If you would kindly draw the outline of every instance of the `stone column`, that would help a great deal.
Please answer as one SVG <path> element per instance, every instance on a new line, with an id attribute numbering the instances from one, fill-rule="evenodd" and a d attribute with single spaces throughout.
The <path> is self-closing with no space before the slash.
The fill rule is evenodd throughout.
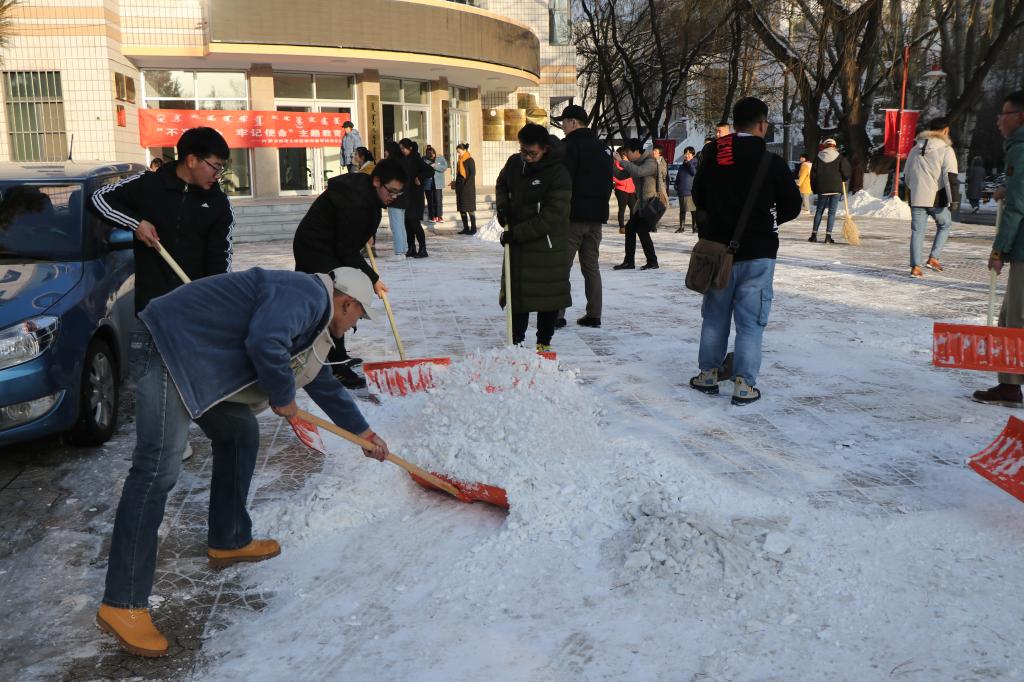
<path id="1" fill-rule="evenodd" d="M 484 203 L 480 201 L 483 197 L 479 190 L 483 185 L 484 172 L 482 167 L 484 163 L 482 126 L 483 116 L 480 88 L 471 88 L 469 92 L 468 110 L 469 114 L 469 138 L 470 150 L 477 166 L 476 171 L 476 182 L 478 189 L 478 207 Z"/>
<path id="2" fill-rule="evenodd" d="M 443 145 L 445 121 L 443 104 L 448 99 L 448 81 L 446 77 L 442 77 L 437 80 L 430 82 L 430 106 L 428 144 L 432 145 L 439 154 L 445 154 Z"/>
<path id="3" fill-rule="evenodd" d="M 272 198 L 278 196 L 280 187 L 278 150 L 274 148 L 253 148 L 252 178 L 255 198 Z M 250 105 L 251 110 L 275 110 L 275 100 L 272 64 L 252 64 L 249 71 Z"/>
<path id="4" fill-rule="evenodd" d="M 380 103 L 380 83 L 379 70 L 364 70 L 357 78 L 356 94 L 357 100 L 358 122 L 364 143 L 373 153 L 376 159 L 380 161 L 383 148 L 382 115 Z"/>

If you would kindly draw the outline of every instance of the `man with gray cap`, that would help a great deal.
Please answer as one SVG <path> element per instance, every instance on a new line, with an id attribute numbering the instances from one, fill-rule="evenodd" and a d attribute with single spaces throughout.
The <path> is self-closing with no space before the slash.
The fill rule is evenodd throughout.
<path id="1" fill-rule="evenodd" d="M 212 451 L 207 557 L 214 568 L 277 557 L 281 549 L 275 540 L 254 540 L 246 502 L 261 438 L 255 414 L 268 407 L 283 418 L 297 415 L 296 390 L 302 387 L 335 424 L 374 443 L 364 455 L 382 461 L 389 451 L 385 442 L 371 430 L 350 395 L 324 364 L 333 342 L 361 318 L 369 319 L 374 292 L 369 278 L 357 268 L 340 267 L 325 275 L 257 269 L 205 277 L 151 301 L 139 315 L 142 324 L 131 340 L 129 360 L 136 388 L 137 440 L 115 519 L 103 599 L 97 617 L 98 624 L 133 654 L 152 657 L 167 654 L 167 640 L 153 625 L 147 609 L 156 566 L 158 534 L 167 498 L 178 477 L 190 421 L 195 421 L 210 439 Z"/>
<path id="2" fill-rule="evenodd" d="M 602 308 L 602 284 L 598 260 L 603 224 L 609 219 L 609 201 L 613 188 L 611 155 L 609 149 L 599 141 L 595 133 L 587 127 L 588 115 L 585 109 L 578 105 L 569 105 L 557 120 L 561 121 L 565 136 L 566 153 L 564 162 L 572 179 L 572 191 L 567 251 L 570 268 L 578 253 L 587 303 L 585 315 L 576 321 L 581 326 L 596 328 L 601 326 Z M 556 327 L 565 326 L 565 311 L 561 310 Z"/>
<path id="3" fill-rule="evenodd" d="M 354 128 L 354 124 L 350 120 L 344 122 L 342 126 L 346 134 L 342 137 L 341 152 L 341 163 L 346 168 L 348 173 L 355 173 L 360 169 L 354 158 L 356 149 L 363 146 L 363 142 L 360 133 Z"/>

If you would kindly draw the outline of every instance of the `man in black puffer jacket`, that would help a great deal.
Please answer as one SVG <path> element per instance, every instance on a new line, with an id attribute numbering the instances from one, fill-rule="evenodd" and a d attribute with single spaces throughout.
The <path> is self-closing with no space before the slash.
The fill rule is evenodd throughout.
<path id="1" fill-rule="evenodd" d="M 334 177 L 328 181 L 326 190 L 314 201 L 297 228 L 293 242 L 293 251 L 297 271 L 311 273 L 328 273 L 338 267 L 352 267 L 363 271 L 370 279 L 378 296 L 388 290 L 360 252 L 375 234 L 381 221 L 381 211 L 404 193 L 406 176 L 398 160 L 388 158 L 376 164 L 373 174 L 351 173 Z M 327 361 L 334 363 L 334 373 L 347 388 L 363 388 L 366 382 L 351 369 L 352 359 L 347 354 L 343 338 L 338 337 Z"/>
<path id="2" fill-rule="evenodd" d="M 104 220 L 134 231 L 135 287 L 135 312 L 140 313 L 151 300 L 170 292 L 183 283 L 155 249 L 158 242 L 193 280 L 226 272 L 231 269 L 233 217 L 229 201 L 217 182 L 229 157 L 229 149 L 223 137 L 215 129 L 200 127 L 184 132 L 177 143 L 178 161 L 164 164 L 155 172 L 147 171 L 99 189 L 91 197 L 92 207 Z"/>
<path id="3" fill-rule="evenodd" d="M 565 163 L 572 180 L 572 193 L 567 255 L 570 267 L 578 252 L 587 303 L 585 315 L 577 320 L 577 325 L 600 328 L 602 312 L 602 284 L 598 261 L 603 225 L 609 219 L 609 201 L 613 187 L 611 154 L 607 147 L 600 142 L 594 132 L 586 126 L 588 117 L 584 107 L 570 104 L 560 118 L 566 136 L 564 142 L 566 150 Z M 555 326 L 561 327 L 566 324 L 563 309 Z"/>
<path id="4" fill-rule="evenodd" d="M 723 244 L 730 243 L 764 154 L 769 154 L 767 171 L 752 204 L 746 228 L 739 238 L 729 283 L 721 289 L 710 289 L 704 294 L 698 363 L 701 373 L 690 380 L 691 387 L 707 394 L 718 394 L 719 372 L 725 360 L 732 319 L 736 322 L 733 405 L 744 405 L 759 399 L 760 391 L 755 387 L 760 366 L 763 330 L 767 323 L 773 296 L 773 275 L 779 243 L 777 225 L 797 218 L 801 207 L 801 198 L 788 166 L 782 158 L 767 151 L 764 137 L 768 128 L 768 107 L 760 100 L 748 96 L 733 106 L 735 133 L 720 137 L 705 147 L 692 188 L 693 203 L 704 215 L 698 223 L 699 237 Z"/>

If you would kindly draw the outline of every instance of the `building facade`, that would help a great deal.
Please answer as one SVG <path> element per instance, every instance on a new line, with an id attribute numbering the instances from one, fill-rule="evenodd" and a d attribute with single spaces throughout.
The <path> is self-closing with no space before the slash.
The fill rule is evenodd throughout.
<path id="1" fill-rule="evenodd" d="M 348 117 L 378 158 L 385 140 L 407 137 L 432 146 L 451 161 L 456 143 L 467 142 L 478 165 L 478 184 L 487 194 L 507 156 L 519 149 L 513 135 L 527 119 L 544 123 L 576 96 L 575 52 L 569 41 L 569 0 L 484 0 L 470 4 L 438 0 L 23 0 L 13 11 L 12 32 L 0 63 L 4 107 L 0 122 L 0 161 L 59 161 L 68 158 L 147 162 L 153 157 L 174 158 L 172 145 L 142 146 L 139 109 L 161 110 L 162 120 L 199 112 L 199 122 L 177 124 L 185 128 L 218 118 L 232 120 L 231 112 L 291 112 L 295 117 L 318 114 L 329 128 Z M 236 142 L 229 165 L 223 184 L 236 206 L 316 196 L 330 177 L 343 171 L 338 145 L 312 142 L 307 146 L 274 146 L 274 141 Z"/>

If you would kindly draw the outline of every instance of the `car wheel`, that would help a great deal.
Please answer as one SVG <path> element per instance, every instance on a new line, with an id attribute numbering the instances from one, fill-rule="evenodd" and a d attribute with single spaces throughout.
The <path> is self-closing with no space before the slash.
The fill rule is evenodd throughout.
<path id="1" fill-rule="evenodd" d="M 117 362 L 108 344 L 103 339 L 95 338 L 89 344 L 85 358 L 81 383 L 79 401 L 79 417 L 70 434 L 72 442 L 78 445 L 99 445 L 107 441 L 116 430 L 119 405 L 119 387 Z"/>

